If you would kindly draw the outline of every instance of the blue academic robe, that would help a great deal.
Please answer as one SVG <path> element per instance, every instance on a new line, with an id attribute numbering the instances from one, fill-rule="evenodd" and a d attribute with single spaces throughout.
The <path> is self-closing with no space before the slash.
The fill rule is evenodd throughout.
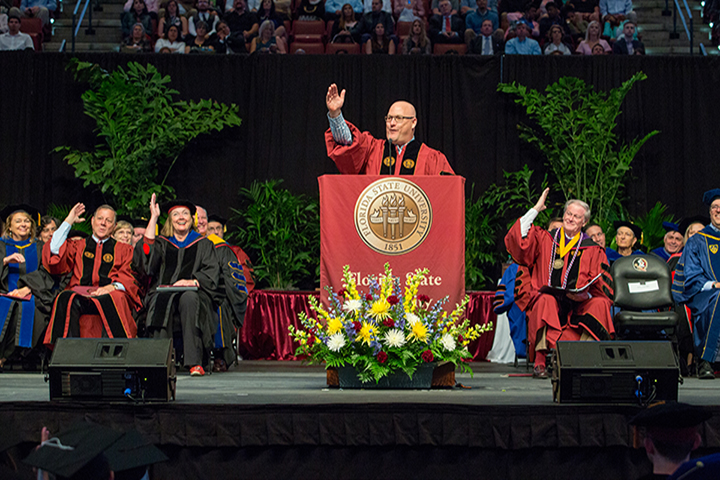
<path id="1" fill-rule="evenodd" d="M 6 331 L 8 322 L 12 321 L 12 308 L 17 305 L 21 310 L 16 341 L 16 345 L 20 347 L 29 348 L 33 346 L 33 337 L 35 317 L 35 297 L 31 295 L 30 300 L 24 301 L 15 300 L 7 297 L 0 297 L 0 340 Z M 25 263 L 11 263 L 2 269 L 7 270 L 2 276 L 7 278 L 7 286 L 3 293 L 7 293 L 25 285 L 19 285 L 21 277 L 37 270 L 39 263 L 37 244 L 28 240 L 16 242 L 9 238 L 3 238 L 4 249 L 4 256 L 20 253 L 25 257 Z"/>
<path id="2" fill-rule="evenodd" d="M 495 294 L 494 305 L 494 312 L 497 314 L 507 313 L 510 329 L 511 337 L 517 357 L 526 357 L 527 353 L 526 344 L 526 314 L 518 306 L 515 302 L 515 297 L 514 293 L 518 266 L 516 263 L 512 263 L 506 270 L 499 284 Z"/>
<path id="3" fill-rule="evenodd" d="M 712 362 L 718 361 L 718 354 L 720 350 L 720 312 L 717 305 L 720 298 L 720 289 L 703 290 L 703 286 L 710 281 L 715 282 L 719 281 L 716 272 L 720 272 L 720 231 L 709 225 L 688 240 L 676 268 L 672 289 L 673 296 L 676 302 L 685 304 L 689 306 L 694 327 L 693 332 L 696 355 L 707 361 Z"/>
<path id="4" fill-rule="evenodd" d="M 617 251 L 607 246 L 606 251 L 606 255 L 608 260 L 611 266 L 617 259 L 622 258 L 622 256 Z M 631 255 L 644 255 L 644 252 L 643 252 L 639 250 L 635 250 L 637 251 L 633 251 Z"/>
<path id="5" fill-rule="evenodd" d="M 672 254 L 668 253 L 663 246 L 653 250 L 650 252 L 660 257 L 665 261 L 667 262 L 670 258 Z"/>

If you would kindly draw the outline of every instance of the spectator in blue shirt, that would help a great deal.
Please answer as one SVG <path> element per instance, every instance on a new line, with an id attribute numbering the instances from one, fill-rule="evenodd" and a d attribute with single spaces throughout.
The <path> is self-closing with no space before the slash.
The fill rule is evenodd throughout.
<path id="1" fill-rule="evenodd" d="M 54 12 L 56 10 L 57 6 L 56 0 L 22 0 L 20 6 L 20 10 L 24 18 L 40 18 L 43 28 L 49 21 L 50 12 Z"/>
<path id="2" fill-rule="evenodd" d="M 350 4 L 357 17 L 363 14 L 363 3 L 359 0 L 325 0 L 325 18 L 327 21 L 332 20 L 338 20 L 339 18 L 344 4 Z"/>
<path id="3" fill-rule="evenodd" d="M 526 23 L 521 21 L 516 24 L 515 29 L 516 37 L 508 41 L 505 46 L 505 54 L 534 55 L 541 55 L 542 53 L 537 41 L 531 38 L 528 38 L 529 29 Z"/>
<path id="4" fill-rule="evenodd" d="M 499 29 L 499 19 L 498 14 L 488 9 L 488 0 L 476 0 L 477 9 L 469 12 L 465 18 L 466 22 L 466 28 L 473 31 L 475 35 L 479 35 L 481 32 L 481 27 L 484 20 L 491 20 L 493 25 L 493 31 Z"/>

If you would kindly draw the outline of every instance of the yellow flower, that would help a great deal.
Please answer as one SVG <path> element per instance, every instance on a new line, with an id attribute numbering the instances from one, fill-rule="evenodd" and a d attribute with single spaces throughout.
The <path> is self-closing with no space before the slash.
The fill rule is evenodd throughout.
<path id="1" fill-rule="evenodd" d="M 375 335 L 376 331 L 374 326 L 363 321 L 360 332 L 358 332 L 358 340 L 369 345 Z"/>
<path id="2" fill-rule="evenodd" d="M 343 329 L 343 325 L 342 321 L 337 318 L 332 318 L 328 321 L 327 326 L 327 331 L 329 335 L 333 335 L 333 334 L 337 333 Z"/>
<path id="3" fill-rule="evenodd" d="M 377 319 L 386 319 L 389 315 L 389 311 L 391 307 L 385 298 L 381 298 L 373 303 L 371 307 L 370 315 Z"/>
<path id="4" fill-rule="evenodd" d="M 428 331 L 427 328 L 422 322 L 418 321 L 411 325 L 411 333 L 407 336 L 408 340 L 410 340 L 426 342 L 427 340 Z"/>

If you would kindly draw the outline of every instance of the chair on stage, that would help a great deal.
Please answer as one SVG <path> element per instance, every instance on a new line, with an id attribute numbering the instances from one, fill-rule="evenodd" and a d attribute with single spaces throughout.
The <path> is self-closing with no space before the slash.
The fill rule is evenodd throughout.
<path id="1" fill-rule="evenodd" d="M 614 262 L 611 272 L 614 282 L 614 307 L 619 310 L 614 317 L 614 324 L 618 338 L 629 339 L 671 339 L 674 335 L 678 322 L 678 315 L 673 309 L 673 300 L 671 292 L 672 277 L 667 264 L 661 259 L 652 255 L 633 255 L 621 258 Z"/>

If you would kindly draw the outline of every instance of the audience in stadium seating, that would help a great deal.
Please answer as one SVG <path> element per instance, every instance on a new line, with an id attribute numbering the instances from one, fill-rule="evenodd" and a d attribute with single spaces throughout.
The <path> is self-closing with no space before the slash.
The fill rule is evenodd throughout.
<path id="1" fill-rule="evenodd" d="M 325 17 L 325 9 L 323 0 L 301 0 L 295 12 L 294 19 L 301 21 L 324 21 Z"/>
<path id="2" fill-rule="evenodd" d="M 431 42 L 426 33 L 424 21 L 418 19 L 413 22 L 409 36 L 403 40 L 403 54 L 431 54 Z"/>
<path id="3" fill-rule="evenodd" d="M 493 32 L 499 28 L 499 18 L 497 13 L 493 12 L 488 9 L 488 0 L 476 0 L 477 9 L 469 12 L 465 18 L 466 26 L 465 39 L 468 44 L 477 36 L 481 34 L 482 23 L 486 20 L 490 20 L 492 24 Z"/>
<path id="4" fill-rule="evenodd" d="M 559 9 L 554 2 L 549 2 L 546 4 L 547 12 L 547 16 L 542 17 L 539 21 L 539 25 L 540 37 L 544 39 L 548 38 L 548 33 L 553 25 L 559 26 L 564 34 L 569 34 L 570 32 L 567 26 L 566 20 L 562 16 Z"/>
<path id="5" fill-rule="evenodd" d="M 165 5 L 164 14 L 160 19 L 158 25 L 158 34 L 159 38 L 164 38 L 170 25 L 175 25 L 179 28 L 180 38 L 184 38 L 189 32 L 188 21 L 186 17 L 180 14 L 177 0 L 169 0 Z"/>
<path id="6" fill-rule="evenodd" d="M 566 24 L 569 32 L 573 39 L 576 40 L 580 38 L 584 38 L 588 27 L 588 22 L 581 13 L 577 12 L 572 4 L 567 4 L 563 9 L 563 14 L 566 20 Z"/>
<path id="7" fill-rule="evenodd" d="M 433 0 L 431 4 L 431 15 L 442 15 L 443 13 L 440 7 L 440 0 Z M 450 0 L 451 6 L 451 15 L 459 15 L 460 9 L 460 0 Z"/>
<path id="8" fill-rule="evenodd" d="M 528 25 L 523 21 L 516 23 L 515 30 L 516 37 L 508 40 L 505 46 L 505 53 L 508 54 L 533 55 L 541 55 L 542 53 L 537 41 L 528 37 L 529 31 Z"/>
<path id="9" fill-rule="evenodd" d="M 197 35 L 193 36 L 191 33 L 185 40 L 186 46 L 185 53 L 214 53 L 214 47 L 209 40 L 210 39 L 208 32 L 209 27 L 207 23 L 203 21 L 198 21 L 195 27 Z"/>
<path id="10" fill-rule="evenodd" d="M 224 19 L 230 30 L 231 36 L 237 40 L 234 49 L 235 53 L 240 53 L 247 48 L 246 45 L 250 43 L 253 37 L 256 36 L 259 30 L 259 23 L 256 13 L 247 10 L 247 5 L 245 0 L 235 0 L 233 8 L 225 14 Z M 240 50 L 241 45 L 243 50 Z"/>
<path id="11" fill-rule="evenodd" d="M 11 12 L 8 16 L 8 32 L 6 33 L 0 34 L 0 51 L 15 50 L 34 50 L 34 46 L 32 38 L 27 34 L 20 32 L 20 16 L 14 12 Z"/>
<path id="12" fill-rule="evenodd" d="M 125 39 L 121 50 L 125 53 L 136 53 L 151 52 L 151 42 L 142 23 L 136 23 L 133 27 L 130 35 Z"/>
<path id="13" fill-rule="evenodd" d="M 545 45 L 544 55 L 571 55 L 572 53 L 570 49 L 563 42 L 564 32 L 561 26 L 557 25 L 553 25 L 547 34 L 549 42 Z"/>
<path id="14" fill-rule="evenodd" d="M 525 12 L 523 14 L 522 18 L 528 26 L 529 30 L 528 36 L 536 39 L 540 39 L 540 26 L 538 21 L 539 15 L 539 11 L 534 3 L 531 2 L 527 4 Z"/>
<path id="15" fill-rule="evenodd" d="M 382 22 L 380 22 L 375 27 L 370 37 L 365 44 L 365 54 L 395 54 L 396 49 L 395 44 L 386 33 L 385 28 Z"/>
<path id="16" fill-rule="evenodd" d="M 493 31 L 493 25 L 491 19 L 487 19 L 482 23 L 480 35 L 475 36 L 470 42 L 468 46 L 468 51 L 470 54 L 483 55 L 501 55 L 504 50 L 504 43 L 502 30 L 497 30 Z M 468 35 L 468 31 L 466 29 L 466 39 Z"/>
<path id="17" fill-rule="evenodd" d="M 600 44 L 606 53 L 613 51 L 608 43 L 608 42 L 600 37 L 600 24 L 596 21 L 592 21 L 588 26 L 585 39 L 577 46 L 576 52 L 586 55 L 591 55 L 593 48 L 596 44 Z"/>
<path id="18" fill-rule="evenodd" d="M 341 15 L 333 24 L 330 41 L 333 43 L 353 43 L 352 30 L 357 24 L 358 22 L 355 18 L 355 13 L 351 4 L 346 3 L 342 6 Z"/>
<path id="19" fill-rule="evenodd" d="M 357 18 L 363 14 L 363 3 L 359 0 L 352 0 L 348 2 L 347 0 L 326 0 L 325 5 L 325 18 L 327 21 L 334 20 L 338 20 L 341 16 L 342 10 L 345 5 L 349 5 Z"/>
<path id="20" fill-rule="evenodd" d="M 614 38 L 621 33 L 621 29 L 619 32 L 617 30 L 626 19 L 636 22 L 636 15 L 633 9 L 631 0 L 601 0 L 599 6 L 603 24 L 603 32 L 609 37 Z"/>
<path id="21" fill-rule="evenodd" d="M 572 0 L 565 5 L 568 6 L 572 6 L 575 12 L 586 21 L 589 22 L 594 20 L 599 22 L 601 19 L 599 4 L 598 0 Z"/>
<path id="22" fill-rule="evenodd" d="M 450 0 L 439 0 L 439 10 L 441 13 L 432 16 L 429 23 L 430 25 L 429 31 L 431 40 L 435 43 L 454 43 L 452 44 L 464 43 L 465 22 L 461 19 L 459 15 L 451 13 L 454 11 Z"/>
<path id="23" fill-rule="evenodd" d="M 275 28 L 273 22 L 269 20 L 264 20 L 260 26 L 258 36 L 252 39 L 250 49 L 250 53 L 275 54 L 283 54 L 287 53 L 287 48 L 285 45 L 284 39 L 276 36 Z"/>
<path id="24" fill-rule="evenodd" d="M 381 0 L 372 0 L 371 10 L 364 14 L 358 23 L 352 30 L 352 34 L 356 42 L 360 43 L 364 45 L 370 37 L 374 30 L 375 26 L 379 23 L 383 23 L 386 34 L 390 35 L 396 43 L 397 39 L 392 34 L 394 31 L 394 20 L 391 14 L 383 10 Z"/>
<path id="25" fill-rule="evenodd" d="M 50 20 L 50 15 L 57 10 L 57 4 L 56 0 L 22 0 L 20 3 L 20 7 L 21 15 L 26 18 L 39 18 L 44 26 L 48 24 Z"/>
<path id="26" fill-rule="evenodd" d="M 423 4 L 423 0 L 393 0 L 393 7 L 395 19 L 400 22 L 411 22 L 417 19 L 425 19 L 425 9 Z"/>
<path id="27" fill-rule="evenodd" d="M 634 23 L 631 21 L 626 21 L 623 27 L 623 36 L 618 38 L 613 45 L 613 53 L 621 55 L 645 55 L 645 48 L 642 42 L 634 38 L 636 28 Z"/>
<path id="28" fill-rule="evenodd" d="M 155 44 L 155 53 L 162 53 L 163 49 L 167 49 L 169 53 L 173 53 L 184 54 L 185 52 L 186 45 L 181 39 L 179 27 L 175 24 L 171 24 L 167 29 L 165 37 L 157 40 Z"/>
<path id="29" fill-rule="evenodd" d="M 392 0 L 381 0 L 381 10 L 387 13 L 392 14 Z M 372 0 L 363 0 L 363 12 L 366 13 L 372 11 Z"/>
<path id="30" fill-rule="evenodd" d="M 149 14 L 156 19 L 158 18 L 159 6 L 159 0 L 145 0 L 146 7 Z M 123 7 L 123 12 L 130 12 L 134 7 L 134 0 L 127 0 Z"/>
<path id="31" fill-rule="evenodd" d="M 264 21 L 269 20 L 273 23 L 274 31 L 274 36 L 283 40 L 285 48 L 287 50 L 288 39 L 289 41 L 288 34 L 285 27 L 283 18 L 276 12 L 275 5 L 272 0 L 262 0 L 260 7 L 257 12 L 258 20 L 261 26 Z"/>
<path id="32" fill-rule="evenodd" d="M 132 35 L 135 25 L 140 23 L 146 33 L 152 32 L 152 21 L 148 11 L 144 0 L 133 0 L 133 5 L 131 10 L 122 14 L 121 17 L 121 28 L 124 39 Z"/>
<path id="33" fill-rule="evenodd" d="M 210 4 L 210 0 L 197 0 L 197 13 L 190 18 L 188 22 L 188 31 L 190 35 L 198 36 L 197 27 L 200 22 L 204 22 L 207 26 L 206 31 L 206 36 L 208 37 L 216 32 L 216 26 L 219 21 L 219 16 L 216 11 L 211 8 Z"/>

